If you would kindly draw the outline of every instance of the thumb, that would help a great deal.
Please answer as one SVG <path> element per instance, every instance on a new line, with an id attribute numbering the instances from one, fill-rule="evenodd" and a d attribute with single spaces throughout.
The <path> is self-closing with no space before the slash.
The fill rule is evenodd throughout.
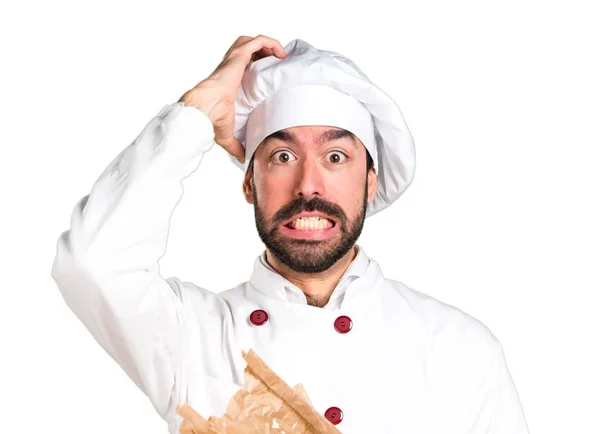
<path id="1" fill-rule="evenodd" d="M 245 148 L 235 136 L 234 131 L 234 116 L 230 115 L 213 122 L 215 137 L 215 142 L 222 147 L 229 153 L 233 155 L 239 162 L 243 164 L 245 160 Z"/>
<path id="2" fill-rule="evenodd" d="M 224 148 L 227 152 L 231 154 L 243 165 L 245 161 L 245 149 L 243 145 L 232 135 L 226 138 L 216 138 L 214 141 Z"/>

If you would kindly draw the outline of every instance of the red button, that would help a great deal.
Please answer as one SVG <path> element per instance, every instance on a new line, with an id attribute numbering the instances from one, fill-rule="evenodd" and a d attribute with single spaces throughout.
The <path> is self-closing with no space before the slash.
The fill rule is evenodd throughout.
<path id="1" fill-rule="evenodd" d="M 325 411 L 325 418 L 335 425 L 339 424 L 342 421 L 343 417 L 343 413 L 340 408 L 336 407 L 331 407 Z"/>
<path id="2" fill-rule="evenodd" d="M 251 313 L 250 318 L 251 323 L 255 325 L 260 326 L 266 323 L 268 319 L 268 315 L 266 311 L 262 310 L 258 309 L 260 310 L 256 310 Z"/>
<path id="3" fill-rule="evenodd" d="M 353 326 L 352 320 L 347 316 L 340 316 L 335 320 L 334 325 L 336 331 L 343 334 L 348 333 L 352 328 L 352 324 Z"/>

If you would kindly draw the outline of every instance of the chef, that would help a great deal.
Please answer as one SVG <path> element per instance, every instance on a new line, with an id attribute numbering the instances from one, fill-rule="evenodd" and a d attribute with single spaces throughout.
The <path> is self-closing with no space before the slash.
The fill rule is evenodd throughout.
<path id="1" fill-rule="evenodd" d="M 409 187 L 415 172 L 414 142 L 396 103 L 369 80 L 351 60 L 339 54 L 318 49 L 298 38 L 283 47 L 277 40 L 261 35 L 239 37 L 211 75 L 153 117 L 135 140 L 113 160 L 73 210 L 69 229 L 59 236 L 52 275 L 69 307 L 144 393 L 167 424 L 170 434 L 176 434 L 181 420 L 175 408 L 187 402 L 203 417 L 220 416 L 243 381 L 244 360 L 241 352 L 252 349 L 289 385 L 303 384 L 314 408 L 345 434 L 389 433 L 422 434 L 524 434 L 528 432 L 521 405 L 499 341 L 485 325 L 458 309 L 383 276 L 381 268 L 357 242 L 366 218 L 390 206 Z M 221 293 L 159 274 L 158 261 L 165 251 L 171 214 L 183 195 L 182 180 L 197 170 L 202 159 L 215 143 L 224 148 L 234 164 L 243 170 L 243 195 L 254 208 L 257 231 L 266 248 L 256 260 L 249 280 Z"/>

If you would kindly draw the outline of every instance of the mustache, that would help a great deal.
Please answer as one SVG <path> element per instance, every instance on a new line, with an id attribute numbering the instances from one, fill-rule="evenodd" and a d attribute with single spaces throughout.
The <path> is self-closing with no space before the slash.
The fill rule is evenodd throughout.
<path id="1" fill-rule="evenodd" d="M 341 223 L 341 227 L 345 227 L 346 217 L 344 211 L 340 206 L 317 197 L 307 200 L 303 197 L 300 197 L 280 209 L 273 217 L 273 221 L 279 224 L 289 219 L 302 212 L 320 212 L 337 219 Z"/>

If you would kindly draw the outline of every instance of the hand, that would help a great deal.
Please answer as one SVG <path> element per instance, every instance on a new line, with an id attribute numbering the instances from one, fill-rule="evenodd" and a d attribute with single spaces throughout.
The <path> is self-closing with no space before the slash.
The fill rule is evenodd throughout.
<path id="1" fill-rule="evenodd" d="M 229 49 L 221 62 L 209 76 L 183 95 L 179 101 L 188 106 L 194 106 L 206 114 L 214 125 L 215 142 L 236 158 L 241 164 L 245 161 L 245 149 L 234 136 L 235 116 L 234 104 L 241 81 L 246 68 L 252 62 L 268 56 L 274 55 L 282 59 L 287 56 L 280 42 L 261 34 L 253 38 L 248 36 L 240 36 Z"/>

